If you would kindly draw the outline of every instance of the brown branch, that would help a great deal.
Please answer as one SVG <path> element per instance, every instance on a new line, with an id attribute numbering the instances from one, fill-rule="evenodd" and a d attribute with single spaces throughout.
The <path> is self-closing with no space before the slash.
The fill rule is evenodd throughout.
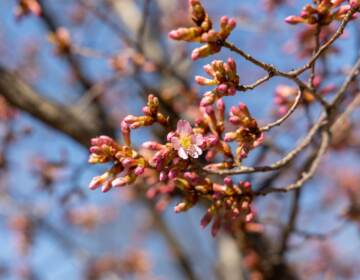
<path id="1" fill-rule="evenodd" d="M 77 58 L 74 54 L 70 52 L 66 52 L 63 56 L 64 58 L 67 62 L 72 72 L 84 90 L 89 90 L 92 86 L 93 85 L 89 78 L 84 74 L 85 71 L 83 70 L 81 65 Z M 44 0 L 38 0 L 42 7 L 41 19 L 42 19 L 45 25 L 50 32 L 54 33 L 58 30 L 59 25 L 55 20 L 48 10 Z"/>
<path id="2" fill-rule="evenodd" d="M 287 225 L 283 230 L 280 244 L 278 255 L 281 258 L 283 258 L 288 248 L 288 242 L 291 235 L 294 230 L 295 230 L 297 218 L 299 213 L 300 205 L 301 189 L 297 189 L 294 193 L 294 196 L 292 201 L 292 205 L 288 220 Z"/>
<path id="3" fill-rule="evenodd" d="M 253 167 L 241 166 L 230 169 L 218 170 L 212 170 L 209 168 L 204 168 L 207 172 L 216 174 L 221 175 L 230 175 L 243 174 L 259 172 L 268 172 L 276 170 L 281 168 L 285 166 L 290 162 L 302 151 L 310 144 L 317 133 L 321 127 L 325 126 L 324 119 L 326 118 L 321 118 L 312 128 L 298 146 L 281 159 L 270 165 Z"/>
<path id="4" fill-rule="evenodd" d="M 333 100 L 328 106 L 326 113 L 322 114 L 318 120 L 313 126 L 305 137 L 298 146 L 281 159 L 270 165 L 253 167 L 241 166 L 230 169 L 218 170 L 212 170 L 209 168 L 205 167 L 204 170 L 210 173 L 221 175 L 230 175 L 251 173 L 260 172 L 267 172 L 276 170 L 281 168 L 285 166 L 290 162 L 303 150 L 310 144 L 317 133 L 320 129 L 326 125 L 329 127 L 332 126 L 335 121 L 336 109 L 338 105 L 342 100 L 348 88 L 351 83 L 360 72 L 360 57 L 359 57 L 346 79 L 338 91 Z"/>
<path id="5" fill-rule="evenodd" d="M 357 12 L 357 9 L 350 9 L 344 17 L 339 26 L 337 30 L 331 38 L 319 48 L 319 49 L 310 59 L 305 65 L 295 70 L 293 70 L 289 72 L 287 72 L 287 75 L 293 76 L 297 76 L 301 74 L 312 67 L 312 66 L 321 55 L 343 34 L 345 28 L 351 19 L 353 15 Z"/>
<path id="6" fill-rule="evenodd" d="M 238 85 L 237 88 L 238 91 L 243 91 L 252 90 L 259 86 L 260 85 L 271 79 L 273 76 L 270 72 L 269 74 L 259 79 L 255 82 L 253 84 L 245 85 Z"/>
<path id="7" fill-rule="evenodd" d="M 0 66 L 0 96 L 2 96 L 13 106 L 28 113 L 34 117 L 42 121 L 51 127 L 56 129 L 68 135 L 81 144 L 88 147 L 91 138 L 103 133 L 101 124 L 97 121 L 90 121 L 92 116 L 87 116 L 88 120 L 80 119 L 75 110 L 73 110 L 67 106 L 51 101 L 43 97 L 35 91 L 15 74 L 6 70 Z"/>
<path id="8" fill-rule="evenodd" d="M 298 90 L 298 93 L 292 105 L 284 116 L 273 122 L 267 125 L 260 128 L 261 131 L 264 132 L 268 131 L 274 127 L 280 125 L 285 121 L 293 114 L 300 103 L 303 95 L 303 91 L 302 90 Z"/>
<path id="9" fill-rule="evenodd" d="M 275 192 L 287 192 L 292 190 L 301 188 L 303 185 L 313 177 L 319 165 L 323 155 L 324 155 L 329 145 L 330 141 L 330 136 L 328 132 L 323 130 L 321 142 L 319 149 L 316 152 L 314 156 L 309 158 L 314 158 L 311 161 L 309 169 L 301 174 L 301 178 L 299 179 L 295 182 L 285 187 L 281 188 L 270 188 L 264 191 L 253 193 L 256 195 L 264 195 Z"/>

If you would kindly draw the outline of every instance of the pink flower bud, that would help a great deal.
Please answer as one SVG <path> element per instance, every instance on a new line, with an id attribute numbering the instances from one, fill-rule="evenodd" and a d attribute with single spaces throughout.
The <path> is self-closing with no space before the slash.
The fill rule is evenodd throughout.
<path id="1" fill-rule="evenodd" d="M 222 193 L 221 194 L 226 192 L 227 188 L 226 186 L 218 184 L 213 184 L 213 191 L 218 193 Z"/>
<path id="2" fill-rule="evenodd" d="M 125 186 L 128 182 L 129 181 L 125 178 L 127 177 L 119 177 L 112 181 L 112 187 L 121 187 Z"/>
<path id="3" fill-rule="evenodd" d="M 226 84 L 220 84 L 216 89 L 216 91 L 222 94 L 225 94 L 226 93 L 228 89 L 228 85 Z"/>
<path id="4" fill-rule="evenodd" d="M 235 18 L 231 18 L 228 23 L 228 25 L 231 30 L 235 28 L 237 24 L 236 21 L 236 19 Z"/>
<path id="5" fill-rule="evenodd" d="M 140 166 L 139 166 L 135 168 L 134 172 L 136 176 L 139 176 L 144 173 L 145 169 L 144 167 Z"/>
<path id="6" fill-rule="evenodd" d="M 103 177 L 104 176 L 97 176 L 95 177 L 91 180 L 91 181 L 89 185 L 89 189 L 94 190 L 101 186 L 101 184 L 105 181 Z"/>
<path id="7" fill-rule="evenodd" d="M 210 223 L 213 217 L 213 214 L 211 210 L 208 210 L 202 218 L 200 224 L 203 229 Z"/>
<path id="8" fill-rule="evenodd" d="M 112 187 L 112 183 L 109 181 L 104 183 L 102 189 L 100 190 L 104 193 L 109 192 Z"/>
<path id="9" fill-rule="evenodd" d="M 228 176 L 224 178 L 224 184 L 228 185 L 232 185 L 233 183 L 233 181 L 231 177 Z"/>
<path id="10" fill-rule="evenodd" d="M 286 23 L 296 25 L 294 24 L 302 23 L 304 21 L 302 17 L 296 16 L 292 15 L 294 16 L 287 16 L 289 17 L 285 18 L 285 21 Z"/>
<path id="11" fill-rule="evenodd" d="M 196 60 L 200 58 L 201 56 L 199 49 L 198 48 L 193 50 L 191 55 L 191 59 L 195 61 Z"/>
<path id="12" fill-rule="evenodd" d="M 138 121 L 139 118 L 133 115 L 129 115 L 125 117 L 123 121 L 128 124 L 131 124 Z"/>

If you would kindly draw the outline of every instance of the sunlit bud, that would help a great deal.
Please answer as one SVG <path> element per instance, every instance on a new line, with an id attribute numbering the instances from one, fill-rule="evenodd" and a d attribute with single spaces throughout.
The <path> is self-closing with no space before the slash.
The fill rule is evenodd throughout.
<path id="1" fill-rule="evenodd" d="M 138 164 L 136 160 L 131 158 L 124 158 L 121 162 L 122 165 L 126 168 L 130 168 L 136 166 L 138 165 L 136 164 Z"/>
<path id="2" fill-rule="evenodd" d="M 110 181 L 108 181 L 104 183 L 101 189 L 102 192 L 104 193 L 109 191 L 112 187 L 112 182 Z"/>
<path id="3" fill-rule="evenodd" d="M 125 177 L 119 177 L 112 181 L 112 186 L 115 187 L 122 187 L 126 185 L 127 183 L 127 179 L 126 181 Z"/>
<path id="4" fill-rule="evenodd" d="M 192 203 L 191 205 L 188 201 L 184 201 L 179 203 L 174 207 L 174 210 L 176 213 L 183 212 L 187 210 L 192 207 Z"/>
<path id="5" fill-rule="evenodd" d="M 233 181 L 231 177 L 228 176 L 224 178 L 224 184 L 228 185 L 232 185 L 233 183 Z"/>
<path id="6" fill-rule="evenodd" d="M 131 124 L 138 121 L 139 117 L 137 117 L 133 115 L 127 115 L 124 119 L 123 121 L 128 124 Z"/>
<path id="7" fill-rule="evenodd" d="M 134 172 L 136 176 L 139 176 L 144 173 L 145 169 L 144 167 L 140 166 L 139 166 L 135 168 Z"/>
<path id="8" fill-rule="evenodd" d="M 294 24 L 303 23 L 304 21 L 305 20 L 301 17 L 293 15 L 294 16 L 287 16 L 289 17 L 285 18 L 285 22 L 289 24 L 293 24 L 294 26 Z"/>
<path id="9" fill-rule="evenodd" d="M 247 181 L 245 182 L 244 182 L 243 186 L 245 187 L 243 188 L 250 190 L 251 188 L 251 183 Z"/>
<path id="10" fill-rule="evenodd" d="M 236 27 L 237 24 L 235 18 L 231 18 L 228 23 L 229 28 L 232 30 Z"/>
<path id="11" fill-rule="evenodd" d="M 208 64 L 204 66 L 203 67 L 204 70 L 209 76 L 214 77 L 215 77 L 215 72 L 212 66 L 213 65 Z"/>
<path id="12" fill-rule="evenodd" d="M 112 181 L 112 186 L 115 187 L 122 187 L 135 181 L 136 177 L 135 178 L 134 174 L 129 174 L 123 177 L 116 178 L 116 179 Z"/>
<path id="13" fill-rule="evenodd" d="M 106 173 L 100 176 L 97 176 L 92 179 L 89 185 L 89 189 L 94 190 L 101 186 L 107 179 L 108 178 L 108 174 Z"/>
<path id="14" fill-rule="evenodd" d="M 200 76 L 195 76 L 195 80 L 199 85 L 206 86 L 212 86 L 217 84 L 215 80 L 208 79 L 204 77 Z"/>
<path id="15" fill-rule="evenodd" d="M 225 94 L 228 90 L 228 85 L 226 84 L 219 84 L 221 85 L 217 86 L 216 90 L 218 93 Z"/>
<path id="16" fill-rule="evenodd" d="M 213 191 L 219 193 L 226 193 L 227 187 L 223 185 L 217 184 L 213 184 Z"/>
<path id="17" fill-rule="evenodd" d="M 215 95 L 214 93 L 209 91 L 210 92 L 205 93 L 202 99 L 201 98 L 200 106 L 203 107 L 211 105 L 215 102 Z"/>
<path id="18" fill-rule="evenodd" d="M 222 16 L 220 20 L 220 22 L 221 28 L 225 28 L 227 25 L 229 21 L 229 18 L 226 16 Z"/>
<path id="19" fill-rule="evenodd" d="M 197 25 L 199 25 L 205 20 L 206 14 L 206 13 L 199 0 L 190 0 L 189 3 L 191 7 L 192 19 Z"/>

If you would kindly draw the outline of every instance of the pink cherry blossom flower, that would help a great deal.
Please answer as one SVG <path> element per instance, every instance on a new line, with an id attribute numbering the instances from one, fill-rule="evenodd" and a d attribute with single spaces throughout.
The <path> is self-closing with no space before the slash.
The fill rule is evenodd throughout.
<path id="1" fill-rule="evenodd" d="M 185 120 L 179 120 L 177 124 L 177 129 L 175 135 L 171 137 L 171 142 L 173 146 L 178 152 L 179 157 L 183 159 L 188 159 L 190 155 L 190 157 L 194 158 L 198 158 L 203 152 L 200 147 L 203 143 L 203 137 L 199 134 L 194 133 L 191 126 L 189 122 Z"/>

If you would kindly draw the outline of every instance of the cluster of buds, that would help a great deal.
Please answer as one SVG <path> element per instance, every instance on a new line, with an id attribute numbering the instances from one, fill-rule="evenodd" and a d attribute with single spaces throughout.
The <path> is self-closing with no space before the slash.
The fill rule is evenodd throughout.
<path id="1" fill-rule="evenodd" d="M 18 3 L 18 4 L 15 9 L 15 15 L 17 19 L 21 19 L 22 17 L 27 15 L 29 14 L 33 14 L 37 16 L 40 16 L 42 11 L 41 7 L 38 1 L 36 0 L 19 0 Z"/>
<path id="2" fill-rule="evenodd" d="M 224 96 L 231 96 L 235 95 L 238 86 L 240 81 L 239 77 L 237 73 L 236 65 L 235 61 L 230 57 L 226 63 L 220 60 L 216 60 L 211 63 L 204 66 L 205 72 L 213 79 L 209 79 L 202 76 L 196 76 L 195 79 L 198 84 L 204 86 L 217 86 L 213 91 L 206 92 L 204 96 L 201 101 L 201 106 L 206 106 L 211 105 L 218 99 Z"/>
<path id="3" fill-rule="evenodd" d="M 351 8 L 350 5 L 341 5 L 347 0 L 314 0 L 315 6 L 309 4 L 305 5 L 301 12 L 299 16 L 292 15 L 286 18 L 285 21 L 290 24 L 296 24 L 301 23 L 313 25 L 314 24 L 325 25 L 329 24 L 335 20 L 341 20 Z"/>
<path id="4" fill-rule="evenodd" d="M 133 183 L 136 179 L 136 177 L 142 174 L 146 166 L 146 162 L 145 159 L 129 146 L 118 145 L 112 138 L 105 136 L 101 136 L 97 138 L 93 138 L 91 142 L 89 163 L 95 164 L 112 162 L 113 166 L 103 174 L 101 176 L 97 176 L 93 178 L 89 186 L 90 189 L 96 189 L 102 185 L 102 192 L 107 192 L 113 187 L 121 187 Z M 124 175 L 119 177 L 119 176 L 124 171 Z"/>
<path id="5" fill-rule="evenodd" d="M 55 47 L 55 53 L 58 55 L 62 55 L 69 54 L 71 51 L 71 39 L 69 31 L 65 28 L 64 27 L 60 27 L 54 32 L 49 34 L 48 38 L 49 42 L 53 44 Z"/>
<path id="6" fill-rule="evenodd" d="M 186 41 L 195 42 L 206 43 L 200 47 L 193 50 L 192 55 L 192 59 L 194 60 L 214 54 L 220 51 L 222 46 L 233 30 L 236 26 L 236 21 L 225 16 L 222 17 L 220 21 L 220 31 L 215 31 L 212 27 L 212 22 L 209 17 L 207 13 L 202 5 L 199 0 L 189 0 L 190 8 L 190 12 L 192 16 L 192 19 L 196 26 L 187 28 L 181 28 L 174 30 L 169 33 L 169 38 L 176 40 L 182 40 Z"/>
<path id="7" fill-rule="evenodd" d="M 154 123 L 158 123 L 168 128 L 169 122 L 169 118 L 164 116 L 159 110 L 159 102 L 158 98 L 153 95 L 149 95 L 147 105 L 142 108 L 144 115 L 142 116 L 137 116 L 129 115 L 125 117 L 121 124 L 121 130 L 126 144 L 129 145 L 131 144 L 130 135 L 130 129 L 136 129 L 141 127 L 150 126 L 154 124 Z"/>
<path id="8" fill-rule="evenodd" d="M 251 188 L 251 184 L 248 182 L 239 182 L 239 184 L 234 184 L 230 177 L 226 177 L 224 180 L 224 184 L 212 184 L 212 188 L 213 192 L 211 198 L 212 204 L 207 210 L 201 221 L 201 225 L 204 229 L 212 220 L 213 222 L 211 232 L 213 236 L 215 236 L 223 223 L 230 223 L 235 220 L 245 223 L 251 222 L 254 216 L 254 212 L 251 206 L 252 199 Z"/>
<path id="9" fill-rule="evenodd" d="M 94 190 L 103 184 L 102 191 L 108 191 L 113 187 L 126 185 L 134 182 L 137 176 L 141 175 L 144 180 L 149 187 L 146 191 L 149 198 L 160 197 L 157 204 L 157 209 L 163 209 L 169 202 L 174 193 L 175 189 L 180 190 L 183 195 L 183 200 L 175 206 L 175 212 L 183 212 L 193 207 L 202 199 L 207 199 L 211 201 L 211 206 L 205 216 L 201 225 L 209 224 L 214 216 L 214 222 L 212 232 L 215 235 L 224 220 L 231 222 L 234 219 L 240 219 L 245 222 L 250 220 L 252 213 L 250 206 L 251 200 L 251 191 L 248 183 L 233 184 L 230 178 L 225 179 L 224 185 L 216 184 L 209 178 L 205 176 L 199 165 L 199 158 L 205 153 L 205 159 L 210 161 L 219 153 L 230 159 L 227 163 L 233 164 L 233 156 L 230 146 L 221 138 L 224 131 L 225 106 L 222 99 L 218 99 L 215 106 L 210 105 L 202 107 L 203 117 L 197 120 L 195 128 L 187 120 L 178 120 L 176 131 L 170 131 L 164 144 L 153 141 L 149 141 L 142 144 L 144 157 L 130 147 L 130 130 L 136 128 L 160 122 L 169 130 L 168 120 L 159 111 L 159 104 L 158 99 L 151 95 L 148 100 L 147 106 L 143 108 L 144 116 L 139 117 L 129 116 L 125 117 L 122 123 L 122 130 L 128 144 L 123 146 L 119 145 L 112 139 L 105 136 L 101 136 L 92 140 L 89 163 L 102 163 L 113 162 L 112 168 L 100 176 L 94 178 L 89 187 Z M 252 119 L 246 107 L 238 109 L 232 108 L 230 122 L 241 126 L 237 136 L 233 139 L 241 143 L 241 149 L 238 153 L 242 156 L 255 146 L 259 139 L 261 134 L 254 119 Z M 125 170 L 126 176 L 118 177 Z"/>
<path id="10" fill-rule="evenodd" d="M 258 125 L 256 120 L 252 117 L 246 105 L 241 102 L 237 107 L 233 106 L 231 107 L 229 121 L 234 125 L 240 127 L 235 131 L 226 133 L 224 139 L 227 142 L 231 142 L 235 141 L 238 142 L 238 146 L 236 150 L 236 160 L 240 163 L 242 159 L 246 158 L 250 150 L 251 150 L 263 142 L 263 135 Z"/>

